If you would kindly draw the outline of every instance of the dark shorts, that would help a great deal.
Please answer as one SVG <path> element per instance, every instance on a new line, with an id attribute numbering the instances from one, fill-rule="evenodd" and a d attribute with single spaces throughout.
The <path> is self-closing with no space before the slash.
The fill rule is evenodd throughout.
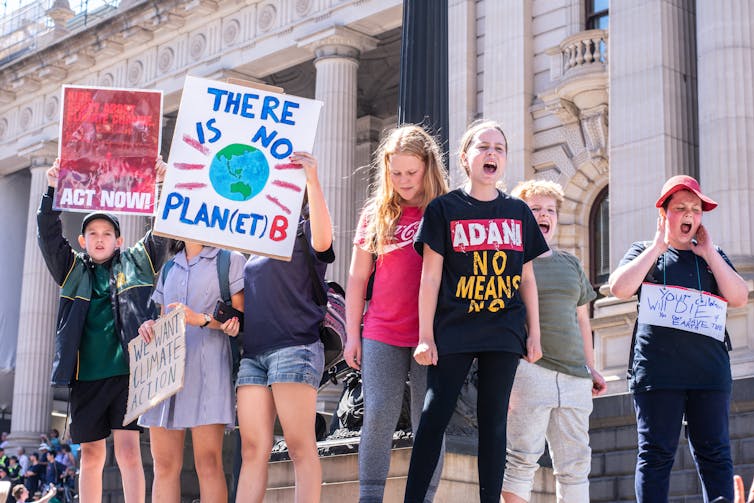
<path id="1" fill-rule="evenodd" d="M 317 389 L 321 380 L 324 366 L 324 347 L 322 341 L 318 340 L 312 344 L 292 346 L 271 350 L 256 356 L 245 357 L 241 361 L 236 386 L 254 385 L 267 386 L 278 383 L 298 383 L 307 384 Z"/>
<path id="2" fill-rule="evenodd" d="M 71 391 L 71 423 L 70 428 L 71 438 L 74 443 L 92 442 L 107 438 L 113 430 L 127 430 L 142 431 L 135 421 L 125 426 L 122 425 L 126 410 L 129 376 L 123 375 L 92 381 L 74 381 Z"/>

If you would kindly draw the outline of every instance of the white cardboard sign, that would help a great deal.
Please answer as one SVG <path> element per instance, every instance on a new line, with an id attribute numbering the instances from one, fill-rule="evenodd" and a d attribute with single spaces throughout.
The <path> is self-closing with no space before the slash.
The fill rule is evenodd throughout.
<path id="1" fill-rule="evenodd" d="M 233 84 L 188 76 L 185 82 L 170 153 L 167 172 L 154 225 L 157 234 L 289 260 L 293 249 L 306 181 L 302 166 L 289 163 L 289 156 L 295 151 L 312 151 L 322 102 Z"/>
<path id="2" fill-rule="evenodd" d="M 185 337 L 185 313 L 183 309 L 176 309 L 156 320 L 153 326 L 153 340 L 148 344 L 140 337 L 136 337 L 128 343 L 130 366 L 128 402 L 123 424 L 124 426 L 130 423 L 142 414 L 167 398 L 175 394 L 183 388 L 186 352 Z"/>
<path id="3" fill-rule="evenodd" d="M 650 283 L 644 282 L 641 288 L 639 315 L 639 322 L 642 323 L 684 330 L 708 336 L 720 341 L 724 340 L 727 306 L 725 299 L 706 292 L 674 286 Z"/>

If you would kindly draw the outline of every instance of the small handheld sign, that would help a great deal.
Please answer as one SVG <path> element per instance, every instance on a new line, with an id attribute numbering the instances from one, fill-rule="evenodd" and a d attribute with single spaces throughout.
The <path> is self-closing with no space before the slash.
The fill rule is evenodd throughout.
<path id="1" fill-rule="evenodd" d="M 141 337 L 134 338 L 128 345 L 130 363 L 129 388 L 127 408 L 123 424 L 125 426 L 133 421 L 146 411 L 183 389 L 186 353 L 185 336 L 185 313 L 183 309 L 176 309 L 156 320 L 153 326 L 153 340 L 146 344 Z"/>
<path id="2" fill-rule="evenodd" d="M 642 284 L 639 302 L 639 323 L 649 324 L 692 332 L 708 336 L 720 341 L 724 341 L 727 310 L 727 300 L 706 292 L 675 286 L 650 283 L 646 282 Z"/>

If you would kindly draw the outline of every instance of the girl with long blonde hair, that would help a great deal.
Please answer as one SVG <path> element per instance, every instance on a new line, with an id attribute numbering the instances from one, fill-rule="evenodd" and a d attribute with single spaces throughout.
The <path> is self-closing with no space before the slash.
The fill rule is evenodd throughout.
<path id="1" fill-rule="evenodd" d="M 411 390 L 411 415 L 413 428 L 417 427 L 426 391 L 426 370 L 411 358 L 419 336 L 418 298 L 422 258 L 413 249 L 413 240 L 426 207 L 432 199 L 447 192 L 444 164 L 439 146 L 433 137 L 418 125 L 404 125 L 390 132 L 383 140 L 375 154 L 374 166 L 377 176 L 371 195 L 362 212 L 355 238 L 346 292 L 347 341 L 344 356 L 349 366 L 362 371 L 365 410 L 359 452 L 360 502 L 381 502 L 389 467 L 392 438 L 402 405 L 403 390 L 408 377 Z M 365 294 L 368 281 L 374 270 L 374 279 L 371 299 L 365 313 Z M 435 473 L 429 495 L 430 502 L 439 481 L 440 463 Z"/>

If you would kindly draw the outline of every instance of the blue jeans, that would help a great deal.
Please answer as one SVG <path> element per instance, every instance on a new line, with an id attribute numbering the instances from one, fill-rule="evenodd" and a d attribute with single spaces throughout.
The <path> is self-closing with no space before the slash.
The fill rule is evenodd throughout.
<path id="1" fill-rule="evenodd" d="M 643 392 L 635 392 L 633 396 L 637 419 L 638 449 L 635 483 L 637 502 L 641 503 L 668 502 L 670 475 L 678 445 L 681 425 L 684 414 L 686 418 L 689 446 L 701 480 L 705 503 L 721 496 L 733 501 L 733 468 L 730 448 L 728 423 L 730 400 L 730 392 L 714 390 L 655 390 Z"/>

